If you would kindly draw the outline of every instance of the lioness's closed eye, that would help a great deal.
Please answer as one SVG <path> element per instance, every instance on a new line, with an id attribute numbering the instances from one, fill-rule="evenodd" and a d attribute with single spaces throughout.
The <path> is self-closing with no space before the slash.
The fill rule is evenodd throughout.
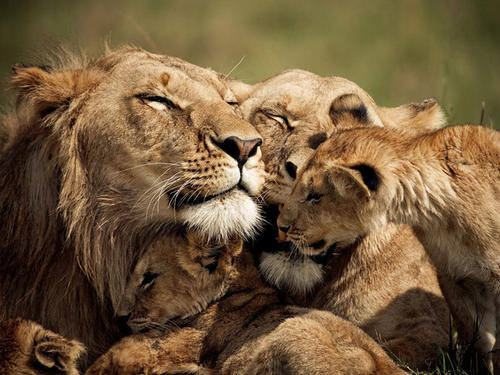
<path id="1" fill-rule="evenodd" d="M 152 244 L 137 264 L 127 284 L 126 293 L 120 306 L 120 321 L 125 324 L 135 333 L 145 331 L 162 331 L 167 328 L 170 320 L 176 318 L 184 318 L 195 314 L 203 310 L 213 301 L 223 295 L 227 288 L 233 266 L 234 259 L 242 250 L 242 239 L 233 239 L 227 243 L 216 241 L 208 241 L 207 238 L 193 231 L 181 234 L 168 236 L 157 241 Z"/>

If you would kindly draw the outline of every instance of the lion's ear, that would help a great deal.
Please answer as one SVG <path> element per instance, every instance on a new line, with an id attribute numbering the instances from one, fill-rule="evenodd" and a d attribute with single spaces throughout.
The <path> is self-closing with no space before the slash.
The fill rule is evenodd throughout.
<path id="1" fill-rule="evenodd" d="M 17 64 L 13 66 L 13 74 L 12 81 L 14 86 L 19 92 L 18 98 L 22 100 L 28 99 L 33 103 L 41 114 L 45 114 L 49 113 L 63 105 L 67 105 L 72 99 L 86 87 L 88 80 L 83 78 L 82 70 L 56 70 L 49 67 L 41 66 L 28 66 Z"/>
<path id="2" fill-rule="evenodd" d="M 45 341 L 36 344 L 34 348 L 34 356 L 39 365 L 44 368 L 57 372 L 66 373 L 72 372 L 72 369 L 76 367 L 76 361 L 85 351 L 84 345 L 76 341 L 71 341 L 65 340 L 57 336 L 55 337 L 47 336 Z"/>
<path id="3" fill-rule="evenodd" d="M 379 107 L 379 114 L 386 126 L 407 129 L 423 130 L 425 131 L 438 129 L 443 127 L 446 122 L 446 118 L 441 108 L 436 99 L 431 98 L 419 103 L 412 103 L 406 104 L 396 107 Z"/>
<path id="4" fill-rule="evenodd" d="M 377 190 L 380 184 L 380 177 L 376 170 L 372 167 L 365 164 L 359 164 L 348 167 L 334 166 L 328 169 L 327 174 L 328 181 L 335 190 L 344 198 L 356 198 L 360 200 L 369 200 L 373 192 Z"/>
<path id="5" fill-rule="evenodd" d="M 241 81 L 232 79 L 227 79 L 226 82 L 229 87 L 236 97 L 238 101 L 240 103 L 246 100 L 252 93 L 254 89 L 254 86 L 252 85 L 247 84 Z"/>
<path id="6" fill-rule="evenodd" d="M 370 121 L 367 108 L 359 96 L 353 93 L 349 94 L 346 94 L 336 97 L 333 101 L 330 108 L 330 116 L 332 120 L 333 124 L 337 125 L 347 120 L 353 120 L 361 124 L 366 124 L 370 123 Z"/>

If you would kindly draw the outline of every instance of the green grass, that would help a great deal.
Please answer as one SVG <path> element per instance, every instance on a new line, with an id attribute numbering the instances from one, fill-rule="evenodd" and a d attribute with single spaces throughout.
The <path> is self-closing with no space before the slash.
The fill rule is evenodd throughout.
<path id="1" fill-rule="evenodd" d="M 474 345 L 478 338 L 478 323 L 475 324 L 473 338 L 472 342 L 461 342 L 459 341 L 457 332 L 451 324 L 450 318 L 449 335 L 449 342 L 447 348 L 436 347 L 437 359 L 437 367 L 429 371 L 416 371 L 410 368 L 404 361 L 393 354 L 391 356 L 399 366 L 410 374 L 415 375 L 483 375 L 490 374 L 483 359 L 474 349 Z"/>
<path id="2" fill-rule="evenodd" d="M 446 111 L 451 123 L 479 123 L 482 102 L 486 103 L 482 115 L 484 125 L 498 128 L 500 124 L 500 47 L 500 23 L 497 19 L 498 9 L 497 0 L 467 1 L 402 0 L 344 1 L 318 0 L 311 2 L 292 0 L 258 0 L 237 2 L 228 0 L 145 0 L 140 2 L 131 0 L 28 0 L 22 1 L 4 0 L 0 14 L 0 78 L 3 88 L 0 92 L 0 105 L 13 95 L 6 90 L 11 65 L 16 62 L 28 63 L 37 60 L 37 55 L 61 42 L 82 48 L 95 57 L 107 39 L 114 45 L 131 43 L 156 52 L 179 56 L 202 66 L 209 66 L 226 74 L 245 56 L 244 60 L 231 75 L 251 83 L 262 80 L 284 69 L 294 67 L 310 70 L 322 75 L 339 75 L 353 80 L 367 91 L 382 105 L 394 105 L 436 97 Z"/>

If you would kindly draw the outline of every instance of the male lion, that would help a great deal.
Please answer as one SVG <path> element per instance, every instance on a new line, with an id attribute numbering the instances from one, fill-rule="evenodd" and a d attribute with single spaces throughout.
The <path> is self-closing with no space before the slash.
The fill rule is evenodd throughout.
<path id="1" fill-rule="evenodd" d="M 73 340 L 68 340 L 42 327 L 34 322 L 17 318 L 0 322 L 0 375 L 12 375 L 23 374 L 27 375 L 44 374 L 59 374 L 76 375 L 79 373 L 77 369 L 77 360 L 84 351 L 83 344 Z"/>
<path id="2" fill-rule="evenodd" d="M 235 97 L 218 73 L 188 63 L 177 58 L 153 54 L 126 46 L 88 64 L 56 67 L 14 66 L 13 83 L 19 91 L 16 110 L 4 120 L 2 133 L 8 132 L 0 157 L 0 254 L 2 259 L 0 272 L 1 318 L 6 319 L 18 316 L 34 320 L 66 337 L 79 340 L 88 347 L 90 360 L 103 352 L 119 334 L 114 319 L 124 293 L 128 275 L 144 248 L 158 236 L 169 232 L 174 224 L 191 228 L 211 238 L 224 239 L 234 235 L 250 236 L 259 222 L 259 208 L 250 196 L 259 192 L 263 179 L 263 171 L 259 163 L 261 138 L 253 127 L 242 119 L 234 107 Z"/>
<path id="3" fill-rule="evenodd" d="M 171 374 L 186 373 L 209 374 L 374 374 L 403 374 L 376 342 L 352 324 L 327 312 L 283 305 L 275 291 L 263 284 L 249 252 L 239 255 L 243 241 L 234 240 L 226 245 L 206 241 L 203 237 L 188 232 L 155 244 L 146 251 L 133 272 L 128 285 L 124 311 L 130 315 L 127 323 L 135 334 L 118 342 L 88 369 L 87 375 L 108 374 Z M 191 318 L 183 318 L 201 309 L 225 292 L 220 300 L 210 304 L 207 310 Z"/>
<path id="4" fill-rule="evenodd" d="M 459 330 L 467 342 L 472 342 L 475 322 L 479 322 L 477 349 L 487 357 L 489 368 L 493 370 L 491 356 L 495 341 L 500 293 L 500 132 L 480 126 L 454 126 L 417 136 L 383 129 L 358 129 L 339 133 L 321 145 L 302 170 L 278 218 L 278 225 L 293 243 L 300 243 L 299 250 L 312 256 L 329 246 L 340 248 L 352 245 L 362 236 L 382 227 L 388 222 L 408 224 L 412 227 L 436 266 L 440 276 L 447 281 L 442 285 Z"/>
<path id="5" fill-rule="evenodd" d="M 443 347 L 448 341 L 449 313 L 438 284 L 434 268 L 429 262 L 424 249 L 407 226 L 389 225 L 368 236 L 356 245 L 340 253 L 329 251 L 311 257 L 302 255 L 289 243 L 278 244 L 275 239 L 277 228 L 271 226 L 255 245 L 261 272 L 266 279 L 293 297 L 294 303 L 329 310 L 361 327 L 393 353 L 407 361 L 412 368 L 425 369 L 437 355 L 433 343 Z M 324 78 L 301 70 L 289 70 L 251 87 L 239 81 L 230 82 L 231 87 L 242 102 L 241 108 L 245 118 L 254 125 L 264 139 L 262 153 L 268 175 L 263 195 L 268 205 L 268 222 L 275 222 L 277 211 L 276 204 L 283 203 L 290 192 L 297 172 L 314 149 L 332 134 L 351 125 L 345 119 L 354 118 L 366 125 L 391 128 L 403 127 L 415 130 L 438 128 L 444 124 L 444 117 L 435 99 L 418 104 L 409 104 L 393 108 L 379 107 L 368 94 L 351 81 L 336 77 Z"/>

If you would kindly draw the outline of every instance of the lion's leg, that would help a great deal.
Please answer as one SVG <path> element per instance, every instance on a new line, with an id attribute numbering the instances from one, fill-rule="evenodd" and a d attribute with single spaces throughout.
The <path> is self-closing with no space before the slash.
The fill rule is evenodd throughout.
<path id="1" fill-rule="evenodd" d="M 479 329 L 479 339 L 476 345 L 479 351 L 485 355 L 486 362 L 489 370 L 493 374 L 493 351 L 496 339 L 496 325 L 497 321 L 496 306 L 496 302 L 494 298 L 491 294 L 487 293 L 486 294 L 482 293 L 476 289 L 476 293 L 472 300 L 479 306 L 477 306 L 480 324 Z"/>
<path id="2" fill-rule="evenodd" d="M 51 331 L 46 329 L 34 322 L 18 318 L 5 321 L 0 324 L 0 356 L 3 360 L 0 364 L 0 373 L 4 374 L 37 373 L 42 369 L 47 373 L 55 373 L 73 375 L 78 374 L 77 363 L 80 356 L 84 351 L 83 345 L 77 341 L 69 340 Z"/>
<path id="3" fill-rule="evenodd" d="M 497 320 L 496 297 L 489 293 L 485 292 L 483 288 L 472 280 L 465 279 L 458 283 L 457 281 L 446 275 L 440 274 L 439 279 L 443 292 L 450 307 L 458 333 L 463 343 L 468 344 L 475 342 L 475 348 L 484 356 L 488 369 L 493 373 L 493 364 L 492 351 L 495 345 L 496 337 L 496 324 Z"/>
<path id="4" fill-rule="evenodd" d="M 494 373 L 499 374 L 500 374 L 500 329 L 498 329 L 500 324 L 500 296 L 496 296 L 495 301 L 496 315 L 496 319 L 497 327 L 495 345 L 493 349 L 493 356 L 492 354 L 493 361 Z"/>
<path id="5" fill-rule="evenodd" d="M 211 374 L 211 371 L 200 366 L 200 356 L 205 336 L 205 332 L 190 328 L 184 328 L 162 337 L 150 337 L 140 334 L 126 337 L 113 346 L 104 354 L 87 370 L 86 375 L 102 375 L 153 374 L 176 374 L 180 373 L 193 374 Z"/>

